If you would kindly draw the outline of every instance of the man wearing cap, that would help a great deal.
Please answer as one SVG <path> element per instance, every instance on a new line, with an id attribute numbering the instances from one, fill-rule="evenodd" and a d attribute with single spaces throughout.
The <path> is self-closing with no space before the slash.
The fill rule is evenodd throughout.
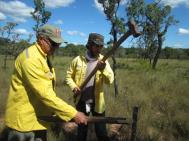
<path id="1" fill-rule="evenodd" d="M 46 131 L 49 126 L 46 122 L 38 120 L 37 117 L 40 116 L 48 116 L 54 114 L 61 118 L 62 120 L 67 121 L 73 119 L 76 123 L 81 124 L 87 124 L 87 117 L 83 113 L 79 112 L 74 108 L 56 96 L 54 89 L 55 83 L 55 73 L 53 68 L 49 61 L 48 56 L 52 55 L 54 52 L 60 45 L 63 41 L 61 37 L 60 29 L 52 25 L 47 24 L 38 29 L 37 36 L 37 42 L 33 45 L 23 51 L 17 58 L 15 62 L 15 66 L 11 81 L 7 103 L 6 109 L 5 120 L 5 124 L 8 130 L 8 141 L 46 141 Z"/>
<path id="2" fill-rule="evenodd" d="M 114 77 L 113 72 L 108 62 L 99 61 L 104 57 L 100 54 L 104 44 L 104 37 L 101 35 L 97 33 L 90 33 L 86 47 L 87 47 L 87 51 L 85 56 L 81 56 L 81 55 L 74 58 L 68 70 L 67 69 L 66 81 L 68 85 L 72 90 L 74 95 L 75 98 L 76 96 L 76 109 L 87 114 L 88 116 L 91 112 L 93 116 L 105 116 L 105 103 L 103 89 L 103 85 L 104 83 L 109 84 L 113 82 Z M 98 140 L 99 141 L 105 141 L 109 140 L 107 135 L 106 126 L 107 125 L 103 124 L 96 123 L 95 126 L 95 130 Z M 77 141 L 86 141 L 87 139 L 87 125 L 80 125 L 79 124 L 78 129 Z M 90 80 L 82 90 L 79 87 L 95 67 L 96 65 L 98 69 L 96 73 Z"/>

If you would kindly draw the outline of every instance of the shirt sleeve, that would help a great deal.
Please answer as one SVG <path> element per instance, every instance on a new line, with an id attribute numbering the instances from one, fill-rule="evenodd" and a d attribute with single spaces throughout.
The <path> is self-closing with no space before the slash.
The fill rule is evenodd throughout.
<path id="1" fill-rule="evenodd" d="M 114 80 L 114 74 L 112 70 L 108 61 L 106 61 L 106 66 L 102 72 L 102 73 L 104 77 L 104 82 L 107 84 L 111 84 Z"/>
<path id="2" fill-rule="evenodd" d="M 75 117 L 77 110 L 58 97 L 56 95 L 53 89 L 52 84 L 52 80 L 49 79 L 46 75 L 46 74 L 42 68 L 42 65 L 40 61 L 34 58 L 30 58 L 32 59 L 26 59 L 26 60 L 22 65 L 23 78 L 24 78 L 26 84 L 33 92 L 40 100 L 43 103 L 54 111 L 57 116 L 66 121 L 68 121 Z"/>
<path id="3" fill-rule="evenodd" d="M 78 87 L 74 80 L 75 75 L 75 71 L 76 59 L 74 59 L 71 63 L 67 71 L 66 76 L 66 81 L 67 85 L 71 88 L 72 91 L 75 87 Z"/>

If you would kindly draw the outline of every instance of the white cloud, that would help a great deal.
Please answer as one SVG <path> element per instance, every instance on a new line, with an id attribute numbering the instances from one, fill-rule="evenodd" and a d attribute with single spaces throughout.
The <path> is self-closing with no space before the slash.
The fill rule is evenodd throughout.
<path id="1" fill-rule="evenodd" d="M 15 29 L 14 32 L 15 33 L 23 35 L 29 35 L 29 32 L 25 29 Z"/>
<path id="2" fill-rule="evenodd" d="M 171 46 L 174 48 L 183 48 L 183 44 L 179 43 L 176 43 Z"/>
<path id="3" fill-rule="evenodd" d="M 85 33 L 77 31 L 78 30 L 74 30 L 72 31 L 67 31 L 67 34 L 73 36 L 74 36 L 78 35 L 83 37 L 86 36 Z"/>
<path id="4" fill-rule="evenodd" d="M 178 7 L 176 6 L 183 4 L 181 5 L 189 6 L 189 0 L 162 0 L 161 2 L 166 5 L 169 5 L 173 8 Z"/>
<path id="5" fill-rule="evenodd" d="M 16 0 L 15 1 L 3 2 L 5 1 L 0 1 L 0 12 L 7 16 L 11 17 L 12 18 L 16 21 L 18 21 L 25 22 L 26 20 L 26 18 L 31 17 L 30 11 L 31 12 L 35 10 L 33 8 L 28 6 L 24 3 L 20 1 Z"/>
<path id="6" fill-rule="evenodd" d="M 83 39 L 87 42 L 88 40 L 88 38 Z"/>
<path id="7" fill-rule="evenodd" d="M 67 34 L 71 35 L 74 36 L 72 35 L 77 35 L 78 33 L 78 31 L 74 31 L 76 30 L 72 31 L 67 31 Z"/>
<path id="8" fill-rule="evenodd" d="M 127 0 L 121 0 L 120 4 L 123 5 L 124 5 L 129 1 Z"/>
<path id="9" fill-rule="evenodd" d="M 15 22 L 19 23 L 23 23 L 27 21 L 26 20 L 25 18 L 13 17 L 11 18 L 13 18 Z"/>
<path id="10" fill-rule="evenodd" d="M 0 21 L 7 19 L 6 18 L 6 16 L 2 13 L 0 11 Z"/>
<path id="11" fill-rule="evenodd" d="M 82 32 L 80 32 L 79 35 L 83 37 L 86 35 Z"/>
<path id="12" fill-rule="evenodd" d="M 102 4 L 98 3 L 98 0 L 94 0 L 94 4 L 96 5 L 94 5 L 99 11 L 103 12 L 103 8 Z M 128 0 L 121 0 L 120 3 L 121 5 L 125 5 L 126 4 Z"/>
<path id="13" fill-rule="evenodd" d="M 58 20 L 53 23 L 58 24 L 60 25 L 63 24 L 63 21 L 59 19 L 60 20 Z"/>
<path id="14" fill-rule="evenodd" d="M 99 11 L 103 12 L 103 8 L 102 4 L 98 3 L 98 0 L 94 0 L 95 6 Z"/>
<path id="15" fill-rule="evenodd" d="M 188 29 L 180 28 L 179 27 L 178 32 L 179 34 L 184 35 L 189 35 L 189 30 Z"/>
<path id="16" fill-rule="evenodd" d="M 44 0 L 46 6 L 50 8 L 62 7 L 66 7 L 73 3 L 75 0 Z"/>

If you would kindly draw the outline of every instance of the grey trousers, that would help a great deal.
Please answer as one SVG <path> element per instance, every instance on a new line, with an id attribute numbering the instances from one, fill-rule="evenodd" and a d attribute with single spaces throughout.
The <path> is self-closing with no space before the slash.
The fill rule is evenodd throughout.
<path id="1" fill-rule="evenodd" d="M 27 132 L 22 132 L 9 128 L 7 130 L 7 141 L 47 141 L 47 132 L 46 130 L 42 130 Z"/>

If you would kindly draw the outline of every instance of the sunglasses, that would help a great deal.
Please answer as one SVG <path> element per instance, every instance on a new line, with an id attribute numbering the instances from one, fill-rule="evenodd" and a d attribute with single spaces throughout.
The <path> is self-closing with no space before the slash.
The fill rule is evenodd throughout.
<path id="1" fill-rule="evenodd" d="M 62 44 L 58 43 L 57 43 L 53 41 L 49 38 L 48 39 L 48 40 L 50 43 L 52 47 L 58 47 Z"/>

